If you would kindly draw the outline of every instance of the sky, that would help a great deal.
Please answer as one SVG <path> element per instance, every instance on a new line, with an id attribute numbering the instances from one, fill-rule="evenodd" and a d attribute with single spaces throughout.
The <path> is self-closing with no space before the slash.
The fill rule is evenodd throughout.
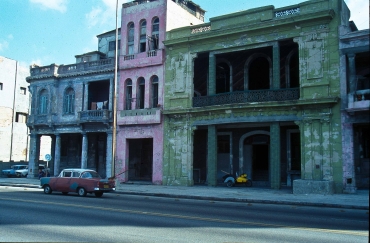
<path id="1" fill-rule="evenodd" d="M 32 64 L 43 66 L 53 64 L 70 64 L 75 63 L 75 55 L 97 50 L 98 44 L 97 35 L 115 29 L 116 22 L 115 18 L 116 14 L 115 10 L 116 0 L 0 0 L 0 55 L 18 61 L 20 65 L 27 68 Z M 273 5 L 277 8 L 299 3 L 305 0 L 192 0 L 206 11 L 205 22 L 209 22 L 209 18 L 258 7 L 269 5 Z M 345 0 L 351 11 L 351 18 L 356 24 L 359 29 L 369 29 L 369 0 Z M 129 0 L 119 0 L 119 7 L 123 3 Z"/>

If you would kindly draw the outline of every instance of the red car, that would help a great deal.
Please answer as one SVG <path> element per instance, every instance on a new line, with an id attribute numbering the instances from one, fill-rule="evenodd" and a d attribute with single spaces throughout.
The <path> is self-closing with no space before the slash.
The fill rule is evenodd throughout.
<path id="1" fill-rule="evenodd" d="M 54 191 L 61 192 L 66 195 L 70 192 L 76 192 L 80 196 L 86 196 L 87 193 L 94 193 L 96 197 L 101 197 L 104 192 L 115 192 L 115 181 L 113 180 L 102 179 L 96 171 L 88 169 L 64 169 L 59 175 L 58 177 L 42 177 L 40 180 L 40 188 L 43 188 L 45 194 L 50 194 Z"/>

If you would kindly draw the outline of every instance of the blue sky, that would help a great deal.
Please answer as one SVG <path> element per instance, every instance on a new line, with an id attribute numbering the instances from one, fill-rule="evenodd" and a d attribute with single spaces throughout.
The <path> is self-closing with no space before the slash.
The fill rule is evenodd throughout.
<path id="1" fill-rule="evenodd" d="M 115 28 L 115 6 L 116 0 L 0 0 L 0 56 L 2 56 L 19 61 L 21 65 L 28 66 L 33 63 L 40 65 L 48 65 L 52 63 L 61 64 L 70 64 L 75 62 L 75 55 L 80 54 L 97 49 L 97 40 L 96 35 L 106 32 Z M 252 8 L 270 5 L 277 7 L 281 7 L 305 1 L 302 0 L 194 0 L 192 1 L 201 6 L 206 12 L 206 22 L 213 17 Z M 345 0 L 351 10 L 352 20 L 354 20 L 359 29 L 369 28 L 369 4 L 368 0 Z M 119 0 L 120 4 L 128 0 Z"/>

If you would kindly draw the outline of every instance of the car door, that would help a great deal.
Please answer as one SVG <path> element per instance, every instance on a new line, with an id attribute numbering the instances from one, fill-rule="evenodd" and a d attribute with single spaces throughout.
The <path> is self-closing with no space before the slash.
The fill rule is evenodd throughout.
<path id="1" fill-rule="evenodd" d="M 62 172 L 60 176 L 56 178 L 56 181 L 52 189 L 56 191 L 67 192 L 71 192 L 70 185 L 71 178 L 72 174 L 72 171 L 69 171 L 67 170 Z"/>

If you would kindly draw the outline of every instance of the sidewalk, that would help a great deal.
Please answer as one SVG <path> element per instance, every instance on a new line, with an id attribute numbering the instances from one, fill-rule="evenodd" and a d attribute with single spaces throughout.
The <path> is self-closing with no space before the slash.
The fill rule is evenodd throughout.
<path id="1" fill-rule="evenodd" d="M 228 201 L 252 203 L 281 204 L 290 205 L 314 206 L 340 208 L 355 209 L 369 210 L 369 190 L 358 190 L 356 194 L 345 194 L 323 195 L 310 194 L 294 195 L 291 188 L 283 188 L 279 190 L 275 190 L 267 188 L 255 187 L 237 187 L 229 188 L 222 186 L 215 187 L 201 186 L 196 185 L 191 187 L 179 186 L 146 185 L 137 183 L 124 183 L 122 184 L 117 184 L 116 193 L 136 195 L 155 196 L 190 199 L 197 199 L 215 201 Z M 39 183 L 39 179 L 17 178 L 0 178 L 0 186 L 14 186 L 38 188 Z"/>

